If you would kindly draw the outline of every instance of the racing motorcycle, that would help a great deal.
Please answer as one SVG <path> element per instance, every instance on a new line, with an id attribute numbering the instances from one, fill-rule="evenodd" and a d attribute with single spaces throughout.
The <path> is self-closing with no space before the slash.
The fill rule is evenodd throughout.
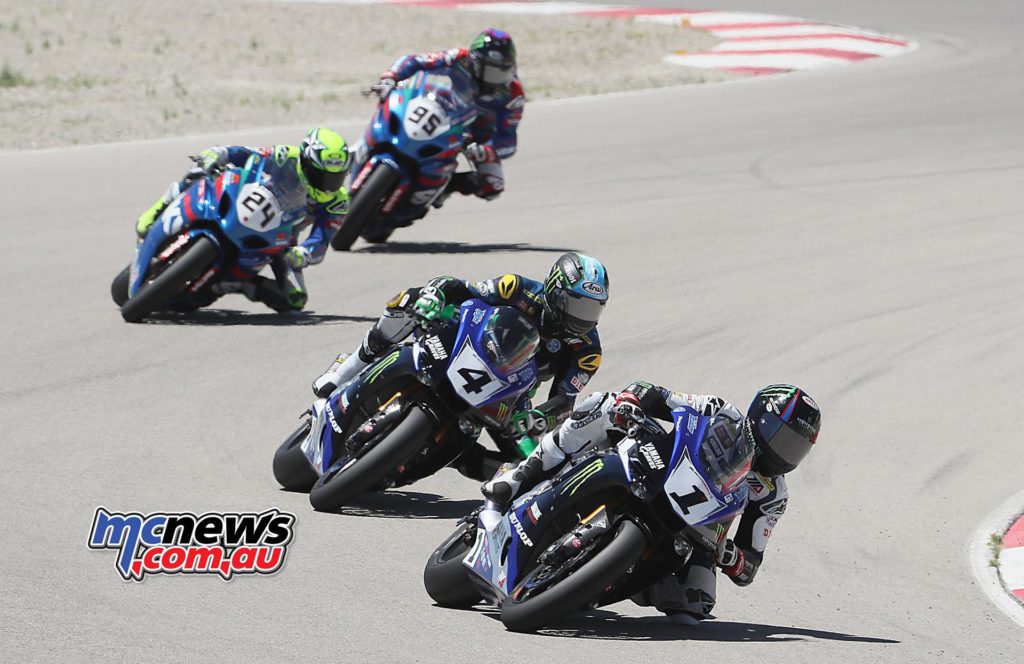
<path id="1" fill-rule="evenodd" d="M 135 260 L 112 280 L 111 295 L 126 322 L 138 322 L 155 310 L 189 311 L 207 305 L 216 299 L 211 287 L 238 266 L 255 273 L 272 261 L 274 255 L 289 249 L 296 219 L 290 219 L 282 214 L 282 204 L 269 187 L 270 175 L 263 172 L 270 160 L 250 158 L 243 168 L 231 167 L 193 181 L 163 212 L 136 248 Z"/>
<path id="2" fill-rule="evenodd" d="M 468 607 L 483 599 L 500 607 L 503 624 L 511 631 L 533 631 L 575 610 L 611 604 L 628 598 L 683 567 L 696 550 L 717 551 L 733 518 L 741 513 L 747 501 L 746 475 L 751 463 L 752 449 L 742 436 L 734 445 L 723 437 L 714 420 L 687 406 L 672 411 L 673 427 L 668 433 L 651 418 L 635 424 L 616 447 L 589 450 L 570 466 L 514 501 L 505 511 L 490 501 L 461 521 L 457 529 L 431 554 L 424 571 L 424 584 L 429 595 L 442 607 Z"/>
<path id="3" fill-rule="evenodd" d="M 464 147 L 464 133 L 476 117 L 476 107 L 458 95 L 446 77 L 432 76 L 420 71 L 406 86 L 395 88 L 379 106 L 357 151 L 350 186 L 351 203 L 343 224 L 330 243 L 335 250 L 348 251 L 361 234 L 369 242 L 385 242 L 396 228 L 406 226 L 425 215 L 431 205 L 444 191 L 456 168 L 458 156 Z"/>
<path id="4" fill-rule="evenodd" d="M 307 491 L 313 508 L 323 511 L 335 510 L 365 491 L 407 485 L 428 476 L 455 460 L 474 442 L 484 426 L 502 429 L 510 421 L 516 401 L 533 386 L 539 375 L 534 358 L 540 333 L 524 315 L 510 307 L 492 307 L 474 298 L 463 303 L 454 322 L 445 324 L 425 324 L 412 340 L 378 359 L 352 380 L 336 389 L 328 399 L 318 399 L 307 413 L 305 421 L 278 449 L 273 460 L 274 477 L 285 489 Z"/>

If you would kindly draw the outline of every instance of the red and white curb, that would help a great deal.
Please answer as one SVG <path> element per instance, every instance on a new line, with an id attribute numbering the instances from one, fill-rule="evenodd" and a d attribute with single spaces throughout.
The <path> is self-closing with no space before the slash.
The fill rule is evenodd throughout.
<path id="1" fill-rule="evenodd" d="M 500 0 L 312 0 L 321 3 L 407 5 L 482 12 L 555 15 L 560 14 L 623 19 L 692 27 L 707 31 L 722 41 L 708 51 L 689 53 L 681 51 L 666 56 L 664 61 L 689 67 L 735 71 L 755 75 L 779 73 L 853 63 L 880 57 L 894 56 L 913 50 L 918 44 L 909 40 L 855 27 L 837 25 L 778 15 L 755 13 L 634 7 L 579 2 L 537 1 L 504 2 Z"/>
<path id="2" fill-rule="evenodd" d="M 999 557 L 999 573 L 1003 583 L 1009 593 L 1016 597 L 1024 605 L 1024 515 L 1021 515 L 1003 536 L 1001 553 Z"/>
<path id="3" fill-rule="evenodd" d="M 986 518 L 974 533 L 969 550 L 969 554 L 972 570 L 982 589 L 993 603 L 1018 624 L 1024 628 L 1024 490 L 1014 496 Z M 1001 548 L 996 559 L 996 551 L 993 547 L 993 536 L 1001 538 Z"/>

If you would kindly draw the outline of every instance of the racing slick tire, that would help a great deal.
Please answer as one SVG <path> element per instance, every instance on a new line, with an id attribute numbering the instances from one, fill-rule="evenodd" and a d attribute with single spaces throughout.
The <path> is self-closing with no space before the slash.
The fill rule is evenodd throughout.
<path id="1" fill-rule="evenodd" d="M 468 573 L 462 561 L 473 545 L 472 535 L 476 526 L 475 522 L 461 524 L 431 555 L 426 564 L 423 575 L 424 585 L 429 596 L 440 606 L 452 608 L 467 608 L 478 603 L 482 598 L 470 580 Z"/>
<path id="2" fill-rule="evenodd" d="M 309 494 L 310 503 L 317 511 L 335 511 L 355 497 L 380 484 L 388 473 L 400 466 L 416 453 L 432 435 L 434 426 L 429 417 L 418 406 L 412 406 L 394 428 L 384 434 L 384 438 L 361 456 L 344 462 L 336 462 L 316 481 Z"/>
<path id="3" fill-rule="evenodd" d="M 301 448 L 301 444 L 309 434 L 312 424 L 311 417 L 287 438 L 276 451 L 273 461 L 273 470 L 276 481 L 285 489 L 291 491 L 308 492 L 315 483 L 318 477 Z"/>
<path id="4" fill-rule="evenodd" d="M 341 227 L 331 240 L 332 248 L 339 251 L 348 251 L 358 238 L 372 215 L 380 204 L 382 199 L 394 188 L 400 177 L 400 172 L 381 162 L 359 190 L 353 194 L 349 210 Z"/>
<path id="5" fill-rule="evenodd" d="M 500 619 L 508 630 L 518 632 L 531 632 L 600 598 L 607 586 L 619 579 L 637 560 L 647 547 L 647 540 L 641 529 L 631 521 L 623 520 L 619 525 L 612 540 L 567 577 L 539 593 L 521 600 L 513 599 L 514 592 L 502 602 Z"/>
<path id="6" fill-rule="evenodd" d="M 204 236 L 201 236 L 183 250 L 181 255 L 153 280 L 139 290 L 134 297 L 127 300 L 121 307 L 122 318 L 127 322 L 138 322 L 165 303 L 169 299 L 180 293 L 193 281 L 202 275 L 219 256 L 219 250 L 212 240 Z"/>
<path id="7" fill-rule="evenodd" d="M 114 302 L 120 307 L 129 299 L 130 273 L 130 266 L 128 266 L 115 277 L 111 284 L 111 295 Z"/>

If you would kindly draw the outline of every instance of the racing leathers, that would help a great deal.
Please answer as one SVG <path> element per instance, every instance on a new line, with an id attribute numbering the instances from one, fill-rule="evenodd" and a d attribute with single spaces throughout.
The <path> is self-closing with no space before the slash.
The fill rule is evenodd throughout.
<path id="1" fill-rule="evenodd" d="M 525 103 L 525 96 L 521 82 L 515 77 L 507 87 L 501 86 L 485 92 L 473 73 L 469 50 L 464 48 L 453 48 L 428 54 L 402 56 L 381 77 L 381 81 L 403 81 L 421 70 L 448 76 L 457 95 L 473 102 L 478 114 L 469 128 L 465 153 L 476 169 L 476 176 L 472 173 L 457 173 L 449 183 L 449 190 L 465 194 L 474 194 L 487 200 L 497 198 L 505 188 L 502 161 L 513 156 L 517 148 L 517 129 L 521 119 Z"/>
<path id="2" fill-rule="evenodd" d="M 572 335 L 549 321 L 544 311 L 544 283 L 513 274 L 507 274 L 491 280 L 471 282 L 445 276 L 436 277 L 423 286 L 402 291 L 389 301 L 383 315 L 369 331 L 354 354 L 339 357 L 333 365 L 313 383 L 313 389 L 318 396 L 325 397 L 395 345 L 411 335 L 420 314 L 416 308 L 426 300 L 437 298 L 450 316 L 468 299 L 477 298 L 492 306 L 511 306 L 526 314 L 536 326 L 541 336 L 540 347 L 535 358 L 539 371 L 539 382 L 552 381 L 547 400 L 534 407 L 526 397 L 516 407 L 515 428 L 489 432 L 501 451 L 495 455 L 477 443 L 459 458 L 457 467 L 465 476 L 482 481 L 491 476 L 501 463 L 515 458 L 515 446 L 519 436 L 526 434 L 538 435 L 554 428 L 569 415 L 576 397 L 599 368 L 602 358 L 599 334 L 596 328 L 581 337 Z"/>
<path id="3" fill-rule="evenodd" d="M 227 166 L 244 167 L 251 156 L 256 160 L 270 160 L 263 171 L 269 178 L 267 185 L 281 204 L 282 216 L 293 223 L 291 246 L 284 251 L 273 255 L 269 262 L 276 279 L 272 280 L 257 274 L 268 261 L 238 262 L 229 277 L 213 285 L 211 291 L 211 302 L 227 292 L 242 292 L 249 300 L 261 302 L 278 312 L 303 309 L 308 299 L 302 271 L 305 267 L 322 262 L 331 239 L 343 223 L 348 206 L 348 192 L 343 186 L 328 201 L 317 201 L 310 196 L 306 185 L 299 174 L 299 147 L 287 145 L 253 148 L 245 146 L 215 146 L 203 151 L 196 159 L 200 166 L 189 171 L 181 181 L 172 183 L 162 197 L 138 219 L 137 232 L 141 240 L 164 210 L 195 182 Z M 304 241 L 298 244 L 298 236 L 305 228 L 312 228 Z"/>
<path id="4" fill-rule="evenodd" d="M 593 393 L 580 402 L 558 430 L 547 433 L 533 453 L 516 467 L 504 472 L 482 486 L 482 491 L 487 498 L 504 505 L 556 472 L 583 452 L 596 448 L 603 449 L 619 443 L 628 427 L 622 413 L 634 407 L 638 409 L 633 418 L 646 416 L 671 423 L 673 409 L 688 405 L 708 416 L 721 416 L 742 424 L 744 417 L 732 404 L 717 396 L 680 393 L 639 381 L 630 384 L 620 393 Z M 765 477 L 750 470 L 747 476 L 748 500 L 732 539 L 723 540 L 717 555 L 695 551 L 685 567 L 635 596 L 632 600 L 643 606 L 653 606 L 669 616 L 674 622 L 692 625 L 709 616 L 716 602 L 716 565 L 736 584 L 742 586 L 751 583 L 761 563 L 768 539 L 787 505 L 788 493 L 784 476 Z"/>

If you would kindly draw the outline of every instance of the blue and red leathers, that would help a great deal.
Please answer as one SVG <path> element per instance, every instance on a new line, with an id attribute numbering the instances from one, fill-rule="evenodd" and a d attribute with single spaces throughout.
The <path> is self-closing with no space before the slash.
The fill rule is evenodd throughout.
<path id="1" fill-rule="evenodd" d="M 453 48 L 428 54 L 401 56 L 381 77 L 402 81 L 421 71 L 431 72 L 448 76 L 452 82 L 454 91 L 461 97 L 472 101 L 477 110 L 477 116 L 471 126 L 467 143 L 475 143 L 480 149 L 466 153 L 475 164 L 481 181 L 477 195 L 490 200 L 496 197 L 505 189 L 501 161 L 514 155 L 517 148 L 517 131 L 526 102 L 522 83 L 515 77 L 507 87 L 498 86 L 484 90 L 475 75 L 469 49 Z"/>

